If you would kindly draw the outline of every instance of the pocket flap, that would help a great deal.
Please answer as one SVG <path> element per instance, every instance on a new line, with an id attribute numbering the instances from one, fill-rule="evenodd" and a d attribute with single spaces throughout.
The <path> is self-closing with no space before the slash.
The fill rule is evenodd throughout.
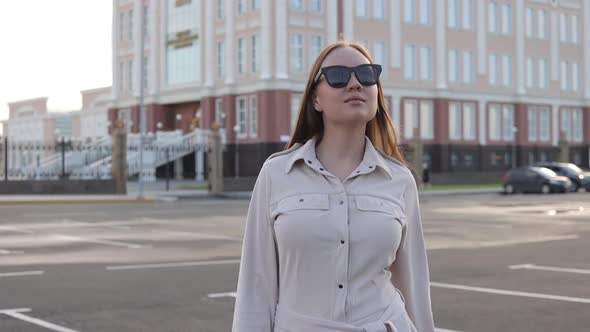
<path id="1" fill-rule="evenodd" d="M 285 212 L 293 210 L 329 210 L 329 196 L 326 194 L 299 194 L 301 195 L 296 195 L 285 198 L 278 202 L 277 208 L 277 212 Z"/>
<path id="2" fill-rule="evenodd" d="M 356 202 L 357 208 L 362 211 L 373 211 L 380 212 L 392 215 L 399 219 L 403 219 L 403 213 L 399 205 L 395 202 L 380 198 L 372 196 L 366 196 L 356 196 Z"/>

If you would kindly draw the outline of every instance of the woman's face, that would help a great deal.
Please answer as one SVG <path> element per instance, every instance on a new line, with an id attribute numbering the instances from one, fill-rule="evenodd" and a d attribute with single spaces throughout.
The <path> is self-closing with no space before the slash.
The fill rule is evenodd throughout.
<path id="1" fill-rule="evenodd" d="M 365 86 L 358 82 L 355 72 L 353 72 L 347 85 L 341 88 L 335 88 L 330 86 L 326 81 L 325 75 L 321 76 L 316 86 L 314 100 L 314 107 L 317 111 L 322 112 L 324 123 L 330 123 L 336 125 L 344 125 L 349 127 L 360 125 L 365 126 L 376 114 L 378 103 L 378 89 L 376 84 L 371 86 Z M 355 67 L 362 64 L 370 64 L 369 60 L 361 53 L 353 47 L 342 47 L 334 50 L 326 57 L 322 63 L 321 67 L 324 67 L 337 65 L 349 67 Z"/>

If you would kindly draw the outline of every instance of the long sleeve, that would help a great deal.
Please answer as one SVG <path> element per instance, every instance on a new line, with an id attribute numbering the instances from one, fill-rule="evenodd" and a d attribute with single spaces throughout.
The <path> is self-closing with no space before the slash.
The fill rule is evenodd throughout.
<path id="1" fill-rule="evenodd" d="M 234 311 L 232 332 L 273 332 L 274 318 L 278 295 L 278 265 L 275 238 L 269 214 L 270 180 L 268 169 L 264 164 L 260 172 L 253 191 L 247 215 L 245 227 L 237 290 L 237 296 Z"/>
<path id="2" fill-rule="evenodd" d="M 401 291 L 405 299 L 406 310 L 410 318 L 419 332 L 434 332 L 434 326 L 430 293 L 430 282 L 426 250 L 421 223 L 421 219 L 419 207 L 418 193 L 415 181 L 411 179 L 404 192 L 404 200 L 406 212 L 406 225 L 402 237 L 402 241 L 398 250 L 396 259 L 391 266 L 392 278 L 393 285 Z"/>

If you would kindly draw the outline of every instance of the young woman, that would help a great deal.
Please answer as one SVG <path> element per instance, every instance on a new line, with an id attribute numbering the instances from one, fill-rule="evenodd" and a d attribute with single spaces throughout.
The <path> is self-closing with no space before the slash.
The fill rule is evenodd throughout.
<path id="1" fill-rule="evenodd" d="M 314 64 L 304 93 L 296 127 L 287 150 L 274 154 L 264 163 L 255 186 L 247 215 L 233 324 L 233 332 L 434 332 L 431 305 L 427 259 L 421 224 L 416 184 L 397 147 L 396 134 L 387 111 L 379 78 L 382 67 L 373 63 L 369 54 L 362 46 L 352 42 L 338 41 L 323 50 Z"/>

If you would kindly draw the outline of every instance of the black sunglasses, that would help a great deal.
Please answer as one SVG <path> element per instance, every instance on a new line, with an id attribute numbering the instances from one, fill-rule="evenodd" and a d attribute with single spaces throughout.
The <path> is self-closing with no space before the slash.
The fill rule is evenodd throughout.
<path id="1" fill-rule="evenodd" d="M 375 64 L 364 64 L 354 67 L 350 67 L 338 65 L 323 67 L 313 80 L 316 85 L 323 74 L 330 87 L 337 88 L 342 88 L 347 86 L 351 78 L 351 73 L 354 72 L 357 80 L 364 86 L 371 86 L 377 84 L 380 75 L 382 71 L 381 65 Z"/>

